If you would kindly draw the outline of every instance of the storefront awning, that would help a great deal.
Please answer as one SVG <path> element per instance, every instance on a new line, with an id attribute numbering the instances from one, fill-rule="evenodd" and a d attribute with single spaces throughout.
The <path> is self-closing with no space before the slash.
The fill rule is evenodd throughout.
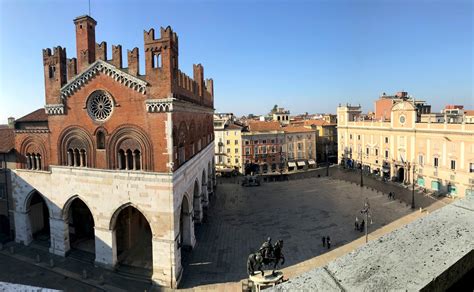
<path id="1" fill-rule="evenodd" d="M 291 167 L 296 167 L 296 163 L 294 162 L 288 162 L 288 166 Z"/>
<path id="2" fill-rule="evenodd" d="M 304 161 L 298 161 L 297 164 L 299 167 L 302 167 L 306 165 Z"/>
<path id="3" fill-rule="evenodd" d="M 312 159 L 309 159 L 308 162 L 309 165 L 313 165 L 317 163 Z"/>

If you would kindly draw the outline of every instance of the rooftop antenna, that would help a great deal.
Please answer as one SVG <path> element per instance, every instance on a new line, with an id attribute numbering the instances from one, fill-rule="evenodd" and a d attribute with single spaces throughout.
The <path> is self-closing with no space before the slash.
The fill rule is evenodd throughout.
<path id="1" fill-rule="evenodd" d="M 91 16 L 91 11 L 90 6 L 91 8 L 90 4 L 90 0 L 88 0 L 88 15 Z"/>

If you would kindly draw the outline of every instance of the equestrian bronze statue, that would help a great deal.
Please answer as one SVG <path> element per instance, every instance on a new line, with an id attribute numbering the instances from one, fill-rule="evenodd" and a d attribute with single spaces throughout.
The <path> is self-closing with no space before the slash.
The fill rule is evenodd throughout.
<path id="1" fill-rule="evenodd" d="M 273 264 L 272 276 L 273 274 L 274 276 L 277 265 L 281 262 L 281 266 L 286 261 L 282 252 L 283 244 L 283 240 L 279 240 L 273 245 L 272 245 L 270 236 L 262 245 L 259 250 L 255 253 L 250 254 L 247 261 L 247 271 L 249 276 L 254 275 L 255 271 L 260 271 L 262 276 L 264 275 L 263 267 Z"/>

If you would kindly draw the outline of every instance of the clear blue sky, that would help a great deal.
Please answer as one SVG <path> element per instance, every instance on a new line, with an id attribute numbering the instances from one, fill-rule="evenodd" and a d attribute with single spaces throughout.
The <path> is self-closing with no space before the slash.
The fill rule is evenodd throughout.
<path id="1" fill-rule="evenodd" d="M 180 38 L 180 66 L 183 71 L 192 76 L 192 63 L 203 63 L 206 76 L 214 78 L 216 111 L 225 112 L 262 114 L 268 112 L 274 104 L 286 107 L 294 113 L 309 112 L 335 112 L 338 103 L 361 104 L 365 110 L 372 110 L 374 101 L 381 92 L 393 93 L 402 90 L 430 102 L 436 111 L 448 103 L 464 104 L 467 108 L 474 108 L 473 55 L 473 5 L 471 0 L 423 1 L 416 0 L 370 1 L 193 1 L 131 1 L 91 0 L 92 16 L 97 20 L 96 35 L 97 41 L 108 41 L 109 57 L 112 44 L 122 44 L 126 60 L 126 50 L 138 46 L 143 57 L 143 29 L 171 25 Z M 59 45 L 67 48 L 68 57 L 75 57 L 75 39 L 73 19 L 88 12 L 87 0 L 75 1 L 38 1 L 0 0 L 0 123 L 5 123 L 8 116 L 19 117 L 44 105 L 44 87 L 42 57 L 42 49 Z"/>

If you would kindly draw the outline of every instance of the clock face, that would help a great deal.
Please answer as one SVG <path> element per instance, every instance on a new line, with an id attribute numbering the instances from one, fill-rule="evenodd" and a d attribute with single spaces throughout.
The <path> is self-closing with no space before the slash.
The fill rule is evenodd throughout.
<path id="1" fill-rule="evenodd" d="M 401 115 L 403 116 L 400 116 L 399 120 L 401 124 L 404 124 L 406 119 L 405 120 L 405 116 Z"/>

